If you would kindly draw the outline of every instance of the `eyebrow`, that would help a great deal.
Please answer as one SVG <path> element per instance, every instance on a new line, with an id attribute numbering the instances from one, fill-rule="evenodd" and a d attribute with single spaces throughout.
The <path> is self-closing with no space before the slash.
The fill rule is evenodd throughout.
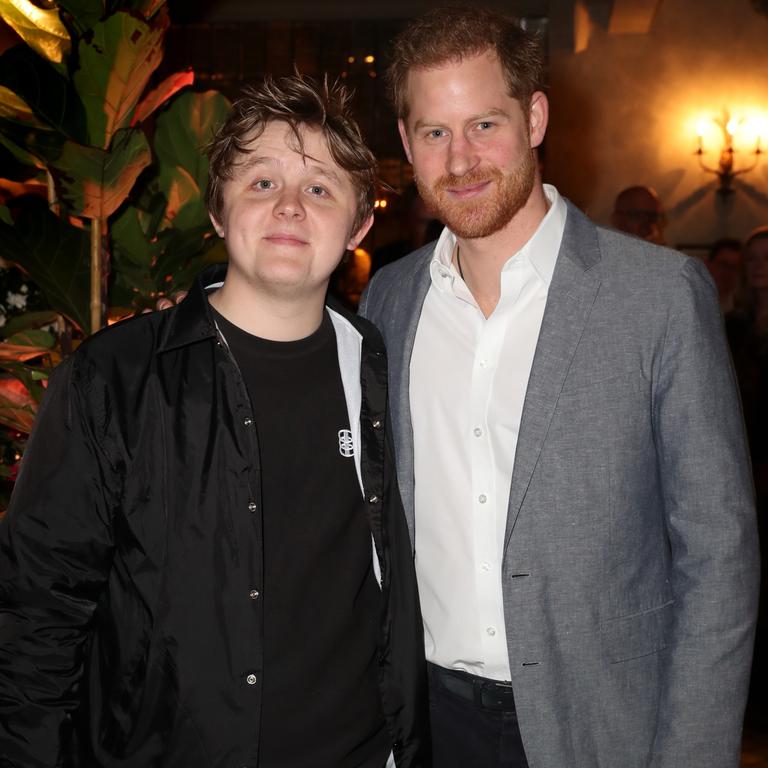
<path id="1" fill-rule="evenodd" d="M 305 163 L 306 175 L 313 175 L 325 178 L 337 184 L 341 184 L 341 178 L 337 172 L 330 168 L 327 168 L 317 164 L 313 165 L 308 165 L 305 161 L 310 160 L 316 163 L 320 162 L 310 155 L 304 155 Z M 267 156 L 251 155 L 238 164 L 239 173 L 244 174 L 254 168 L 261 166 L 278 166 L 281 164 L 277 159 Z"/>
<path id="2" fill-rule="evenodd" d="M 486 118 L 491 117 L 503 117 L 508 118 L 509 114 L 507 111 L 499 108 L 491 108 L 483 112 L 471 116 L 464 121 L 466 123 L 471 123 L 477 121 L 481 121 Z M 425 120 L 419 119 L 414 125 L 414 130 L 418 130 L 427 127 L 439 127 L 443 125 L 443 123 L 439 121 Z"/>

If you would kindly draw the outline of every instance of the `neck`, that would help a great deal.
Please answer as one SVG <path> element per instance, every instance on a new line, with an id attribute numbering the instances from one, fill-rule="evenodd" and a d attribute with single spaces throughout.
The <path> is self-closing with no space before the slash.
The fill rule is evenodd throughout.
<path id="1" fill-rule="evenodd" d="M 305 295 L 293 297 L 272 294 L 243 288 L 234 281 L 226 281 L 223 286 L 209 297 L 210 304 L 230 322 L 249 333 L 264 339 L 276 341 L 295 341 L 309 336 L 318 329 L 322 321 L 325 294 L 319 292 L 309 297 Z"/>
<path id="2" fill-rule="evenodd" d="M 517 253 L 530 239 L 536 231 L 547 212 L 549 205 L 542 186 L 538 181 L 526 203 L 502 229 L 486 237 L 478 238 L 457 238 L 457 251 L 459 255 L 464 281 L 486 317 L 490 316 L 498 302 L 500 295 L 501 270 L 511 255 Z"/>

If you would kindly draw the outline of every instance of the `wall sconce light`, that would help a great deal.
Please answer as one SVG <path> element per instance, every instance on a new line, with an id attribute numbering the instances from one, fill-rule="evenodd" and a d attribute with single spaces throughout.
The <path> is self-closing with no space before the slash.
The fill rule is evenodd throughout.
<path id="1" fill-rule="evenodd" d="M 738 169 L 734 168 L 735 160 L 734 156 L 738 151 L 734 146 L 734 137 L 737 131 L 744 121 L 740 119 L 732 118 L 726 109 L 720 118 L 711 119 L 722 131 L 723 141 L 720 151 L 718 167 L 710 167 L 703 160 L 704 150 L 704 137 L 708 120 L 700 120 L 697 125 L 697 132 L 698 146 L 695 153 L 698 157 L 701 168 L 705 171 L 717 175 L 719 180 L 718 193 L 726 197 L 733 192 L 732 183 L 734 178 L 749 172 L 755 168 L 759 162 L 762 154 L 760 130 L 757 131 L 754 150 L 750 153 L 755 157 L 750 165 Z"/>

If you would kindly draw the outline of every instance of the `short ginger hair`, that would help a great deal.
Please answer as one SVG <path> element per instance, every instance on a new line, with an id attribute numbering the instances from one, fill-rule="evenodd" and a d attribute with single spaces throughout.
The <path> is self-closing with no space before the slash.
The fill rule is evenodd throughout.
<path id="1" fill-rule="evenodd" d="M 373 212 L 376 186 L 376 159 L 364 140 L 351 110 L 351 92 L 338 82 L 330 83 L 327 76 L 320 82 L 299 74 L 275 78 L 267 76 L 260 85 L 246 88 L 234 103 L 225 121 L 220 125 L 206 148 L 209 160 L 209 178 L 206 196 L 206 202 L 210 215 L 219 222 L 223 212 L 223 188 L 247 153 L 249 144 L 260 136 L 268 124 L 274 121 L 284 121 L 293 133 L 296 151 L 304 155 L 302 128 L 318 129 L 323 133 L 333 160 L 350 175 L 357 198 L 357 209 L 352 232 L 358 231 Z"/>
<path id="2" fill-rule="evenodd" d="M 496 55 L 500 63 L 510 95 L 521 103 L 524 113 L 528 114 L 533 93 L 544 89 L 544 58 L 538 37 L 534 33 L 524 30 L 517 18 L 485 7 L 448 7 L 435 8 L 409 23 L 395 38 L 386 77 L 389 96 L 398 118 L 406 119 L 411 109 L 406 97 L 408 76 L 411 70 L 436 68 L 447 63 L 491 52 Z"/>

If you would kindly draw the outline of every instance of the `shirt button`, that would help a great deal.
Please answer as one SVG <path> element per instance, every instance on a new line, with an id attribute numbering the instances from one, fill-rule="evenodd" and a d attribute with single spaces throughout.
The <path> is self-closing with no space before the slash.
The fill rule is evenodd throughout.
<path id="1" fill-rule="evenodd" d="M 491 626 L 486 629 L 487 634 L 490 636 L 495 636 L 496 632 L 495 628 Z"/>
<path id="2" fill-rule="evenodd" d="M 484 494 L 480 494 L 478 498 L 479 503 L 484 504 L 485 504 L 487 500 L 487 496 Z"/>
<path id="3" fill-rule="evenodd" d="M 479 366 L 482 368 L 486 368 L 487 366 L 487 361 L 483 359 L 479 361 Z"/>
<path id="4" fill-rule="evenodd" d="M 252 425 L 253 423 L 252 419 L 250 418 L 245 418 L 243 422 L 244 426 L 248 427 Z"/>
<path id="5" fill-rule="evenodd" d="M 254 600 L 258 598 L 260 594 L 258 590 L 252 589 L 254 590 L 250 590 L 249 595 L 250 599 Z"/>
<path id="6" fill-rule="evenodd" d="M 248 508 L 249 512 L 254 513 L 257 509 L 257 504 L 253 501 L 252 501 L 248 504 Z"/>
<path id="7" fill-rule="evenodd" d="M 257 677 L 253 674 L 249 674 L 246 678 L 246 681 L 248 685 L 255 685 L 257 681 Z"/>
<path id="8" fill-rule="evenodd" d="M 482 436 L 483 432 L 482 428 L 478 427 L 475 427 L 473 431 L 474 435 L 478 437 Z"/>
<path id="9" fill-rule="evenodd" d="M 481 569 L 486 572 L 490 570 L 491 567 L 489 563 L 485 562 L 481 564 Z"/>
<path id="10" fill-rule="evenodd" d="M 377 419 L 372 421 L 372 427 L 375 429 L 379 429 L 381 426 L 381 421 Z"/>

